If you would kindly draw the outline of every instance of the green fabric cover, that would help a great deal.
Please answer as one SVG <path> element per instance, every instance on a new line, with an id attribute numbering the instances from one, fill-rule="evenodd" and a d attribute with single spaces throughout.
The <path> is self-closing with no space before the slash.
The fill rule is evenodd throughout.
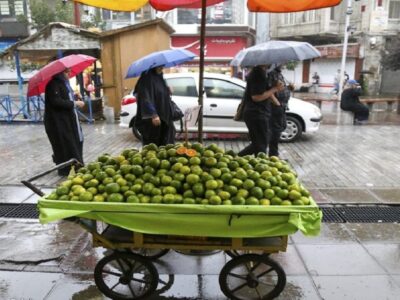
<path id="1" fill-rule="evenodd" d="M 40 223 L 46 223 L 70 217 L 78 217 L 97 220 L 133 231 L 150 234 L 160 234 L 217 237 L 260 237 L 279 236 L 292 234 L 299 230 L 306 236 L 314 236 L 319 235 L 322 213 L 314 201 L 311 206 L 235 206 L 189 205 L 181 204 L 177 205 L 157 204 L 113 203 L 105 202 L 79 202 L 48 200 L 43 198 L 39 200 L 38 206 L 40 213 Z"/>

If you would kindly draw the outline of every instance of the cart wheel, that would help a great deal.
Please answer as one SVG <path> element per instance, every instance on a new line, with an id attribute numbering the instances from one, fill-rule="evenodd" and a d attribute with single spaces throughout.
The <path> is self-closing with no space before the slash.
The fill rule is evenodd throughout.
<path id="1" fill-rule="evenodd" d="M 157 289 L 154 293 L 158 295 L 162 294 L 169 290 L 172 286 L 174 282 L 174 278 L 175 279 L 173 274 L 170 274 L 166 275 L 160 275 L 158 282 L 159 283 Z M 166 276 L 166 280 L 162 279 Z"/>
<path id="2" fill-rule="evenodd" d="M 147 299 L 156 290 L 159 280 L 159 276 L 157 270 L 149 260 L 139 255 L 128 253 L 120 253 L 116 252 L 101 259 L 96 265 L 94 273 L 95 282 L 100 291 L 106 296 L 116 300 L 139 299 Z"/>
<path id="3" fill-rule="evenodd" d="M 147 258 L 152 259 L 157 259 L 163 256 L 169 252 L 169 249 L 159 249 L 141 248 L 131 248 L 127 250 L 135 254 L 138 254 Z"/>
<path id="4" fill-rule="evenodd" d="M 225 296 L 233 300 L 253 300 L 251 299 L 265 300 L 272 299 L 278 296 L 284 288 L 286 283 L 286 276 L 284 271 L 279 264 L 268 257 L 263 255 L 251 254 L 247 254 L 235 257 L 226 264 L 222 269 L 219 276 L 219 281 L 220 287 Z"/>

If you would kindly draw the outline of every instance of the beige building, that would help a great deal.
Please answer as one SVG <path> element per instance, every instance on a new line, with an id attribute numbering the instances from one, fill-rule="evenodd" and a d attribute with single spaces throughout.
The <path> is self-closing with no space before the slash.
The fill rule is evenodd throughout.
<path id="1" fill-rule="evenodd" d="M 342 50 L 345 27 L 345 19 L 346 13 L 350 14 L 350 25 L 347 29 L 349 33 L 349 48 L 347 52 L 346 70 L 351 78 L 359 79 L 363 77 L 369 94 L 374 95 L 378 94 L 399 93 L 400 89 L 398 82 L 394 83 L 400 72 L 394 72 L 382 69 L 380 62 L 382 52 L 393 37 L 400 32 L 400 0 L 368 0 L 352 1 L 351 9 L 347 8 L 349 1 L 345 0 L 335 7 L 296 13 L 280 14 L 270 14 L 270 35 L 272 39 L 291 40 L 301 40 L 309 42 L 314 45 L 318 45 L 322 53 L 322 57 L 311 62 L 302 63 L 298 72 L 297 80 L 301 79 L 301 83 L 311 82 L 311 75 L 316 71 L 320 75 L 322 86 L 328 88 L 332 85 L 335 73 L 341 64 Z"/>

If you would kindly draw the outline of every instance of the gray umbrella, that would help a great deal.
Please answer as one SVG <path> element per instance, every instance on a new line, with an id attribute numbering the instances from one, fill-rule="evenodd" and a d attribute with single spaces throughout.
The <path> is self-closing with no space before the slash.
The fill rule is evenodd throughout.
<path id="1" fill-rule="evenodd" d="M 321 56 L 320 52 L 310 44 L 306 42 L 286 41 L 269 41 L 242 50 L 235 56 L 231 62 L 231 66 L 236 66 L 247 67 L 259 65 L 264 65 L 276 63 L 284 63 L 290 61 L 300 61 L 310 59 Z"/>

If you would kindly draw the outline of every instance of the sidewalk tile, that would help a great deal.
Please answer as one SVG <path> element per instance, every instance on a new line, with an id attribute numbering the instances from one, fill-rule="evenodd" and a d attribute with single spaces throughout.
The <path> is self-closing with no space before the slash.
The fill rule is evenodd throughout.
<path id="1" fill-rule="evenodd" d="M 385 274 L 385 272 L 366 251 L 361 245 L 355 244 L 351 244 L 349 245 L 297 245 L 298 250 L 305 263 L 306 267 L 309 271 L 311 275 L 378 275 Z"/>
<path id="2" fill-rule="evenodd" d="M 400 244 L 366 244 L 365 246 L 370 254 L 391 274 L 400 275 Z"/>
<path id="3" fill-rule="evenodd" d="M 333 244 L 354 243 L 355 239 L 350 235 L 346 229 L 343 224 L 327 223 L 321 223 L 321 231 L 319 236 L 314 237 L 310 237 L 304 236 L 301 232 L 297 232 L 291 236 L 291 237 L 295 244 Z"/>
<path id="4" fill-rule="evenodd" d="M 381 275 L 366 275 L 364 276 L 314 276 L 313 279 L 318 288 L 321 295 L 324 300 L 353 300 L 357 299 L 368 300 L 398 300 L 400 293 L 400 287 L 397 286 L 389 276 Z"/>
<path id="5" fill-rule="evenodd" d="M 4 187 L 0 186 L 0 203 L 21 203 L 28 198 L 33 195 L 33 192 L 29 189 L 25 187 L 19 186 L 21 187 L 12 186 Z"/>
<path id="6" fill-rule="evenodd" d="M 280 300 L 305 300 L 303 299 L 310 300 L 319 300 L 320 298 L 317 293 L 315 289 L 311 279 L 307 276 L 287 276 L 287 282 L 285 288 L 278 298 L 275 299 Z"/>
<path id="7" fill-rule="evenodd" d="M 395 203 L 400 204 L 400 189 L 396 188 L 392 188 L 394 189 L 371 189 L 371 192 L 377 196 L 382 202 L 391 203 Z"/>
<path id="8" fill-rule="evenodd" d="M 321 189 L 320 191 L 322 194 L 327 196 L 331 201 L 331 202 L 338 203 L 373 203 L 378 202 L 378 199 L 376 198 L 367 191 L 359 189 L 327 189 L 323 190 Z"/>
<path id="9" fill-rule="evenodd" d="M 275 254 L 271 254 L 271 258 L 280 264 L 285 271 L 286 275 L 304 275 L 308 274 L 301 259 L 294 246 L 290 245 L 288 245 L 287 250 L 286 252 L 282 252 Z"/>
<path id="10" fill-rule="evenodd" d="M 344 224 L 360 242 L 365 243 L 400 243 L 400 224 L 382 223 L 375 224 L 367 223 L 362 223 L 358 224 L 354 223 L 355 224 Z"/>
<path id="11" fill-rule="evenodd" d="M 55 273 L 50 273 L 14 272 L 0 271 L 0 299 L 20 299 L 43 300 L 55 284 L 63 275 Z"/>

